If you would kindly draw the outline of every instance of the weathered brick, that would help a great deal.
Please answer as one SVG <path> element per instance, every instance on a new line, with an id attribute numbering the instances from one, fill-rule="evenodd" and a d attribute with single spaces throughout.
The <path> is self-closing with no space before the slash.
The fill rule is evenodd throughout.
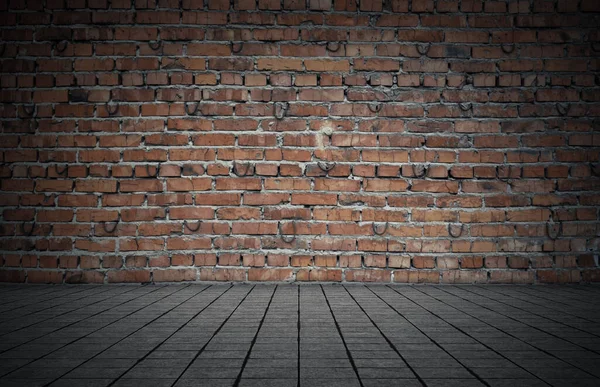
<path id="1" fill-rule="evenodd" d="M 12 2 L 3 10 L 5 51 L 1 66 L 0 203 L 3 207 L 0 247 L 4 252 L 0 281 L 81 283 L 172 281 L 365 281 L 423 283 L 522 283 L 598 281 L 595 240 L 598 217 L 600 137 L 596 132 L 599 105 L 597 34 L 589 31 L 598 2 L 441 0 L 435 1 L 267 0 L 149 1 L 89 1 L 47 2 Z M 554 240 L 547 231 L 560 230 Z"/>

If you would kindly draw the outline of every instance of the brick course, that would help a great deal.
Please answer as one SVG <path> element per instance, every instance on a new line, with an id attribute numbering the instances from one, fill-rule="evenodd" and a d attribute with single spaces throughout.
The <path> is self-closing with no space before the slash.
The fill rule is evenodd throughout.
<path id="1" fill-rule="evenodd" d="M 166 0 L 2 1 L 0 20 L 0 162 L 0 281 L 11 282 L 308 281 L 471 283 L 599 282 L 598 260 L 600 227 L 600 125 L 600 2 L 555 0 L 495 1 L 467 0 L 329 0 L 311 1 L 231 0 L 177 1 Z"/>

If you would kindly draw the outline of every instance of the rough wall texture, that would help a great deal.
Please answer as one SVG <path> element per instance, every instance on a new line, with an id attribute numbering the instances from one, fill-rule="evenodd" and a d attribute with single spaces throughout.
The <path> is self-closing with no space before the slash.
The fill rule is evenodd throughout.
<path id="1" fill-rule="evenodd" d="M 191 280 L 445 282 L 574 282 L 599 280 L 600 126 L 600 2 L 596 0 L 544 0 L 526 1 L 426 0 L 1 0 L 1 194 L 0 281 L 22 282 L 147 282 Z"/>

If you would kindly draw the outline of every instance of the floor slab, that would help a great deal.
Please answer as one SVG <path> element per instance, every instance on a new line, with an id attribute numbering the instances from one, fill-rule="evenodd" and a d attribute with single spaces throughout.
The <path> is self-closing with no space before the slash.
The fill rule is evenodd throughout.
<path id="1" fill-rule="evenodd" d="M 0 285 L 0 385 L 5 386 L 288 386 L 539 386 L 600 386 L 600 286 L 439 285 L 433 286 L 342 284 L 179 284 L 175 285 L 41 286 Z"/>

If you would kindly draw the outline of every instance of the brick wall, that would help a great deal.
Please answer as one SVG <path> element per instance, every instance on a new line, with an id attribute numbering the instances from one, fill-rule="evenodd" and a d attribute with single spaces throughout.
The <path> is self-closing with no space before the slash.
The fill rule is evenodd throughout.
<path id="1" fill-rule="evenodd" d="M 476 1 L 472 0 L 1 0 L 1 33 L 0 242 L 0 281 L 18 282 L 283 281 L 345 281 L 479 283 L 587 282 L 599 280 L 600 126 L 600 1 L 592 0 Z"/>

